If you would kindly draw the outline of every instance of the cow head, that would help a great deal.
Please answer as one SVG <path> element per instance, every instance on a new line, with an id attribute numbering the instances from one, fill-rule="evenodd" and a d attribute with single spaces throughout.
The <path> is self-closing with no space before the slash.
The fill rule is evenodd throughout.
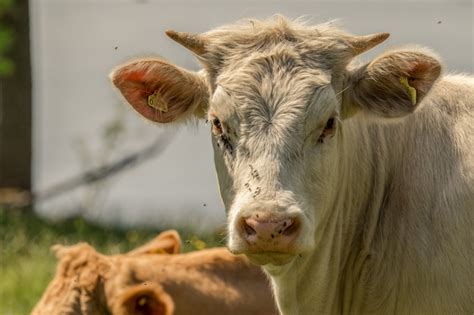
<path id="1" fill-rule="evenodd" d="M 176 230 L 169 230 L 161 233 L 151 241 L 123 255 L 107 256 L 98 253 L 93 247 L 86 243 L 81 243 L 71 246 L 54 245 L 52 249 L 59 260 L 56 274 L 33 311 L 32 315 L 71 314 L 110 314 L 109 309 L 114 314 L 164 315 L 173 313 L 174 305 L 171 297 L 156 283 L 132 284 L 127 281 L 118 284 L 113 280 L 120 276 L 129 276 L 128 272 L 119 273 L 121 266 L 120 262 L 124 257 L 137 258 L 160 254 L 179 254 L 181 246 L 181 239 Z"/>
<path id="2" fill-rule="evenodd" d="M 390 34 L 384 33 L 362 36 L 352 36 L 329 24 L 309 26 L 278 17 L 265 21 L 251 20 L 224 27 L 199 35 L 169 31 L 167 35 L 193 52 L 205 68 L 199 72 L 188 71 L 159 59 L 139 59 L 118 67 L 111 75 L 111 80 L 134 109 L 150 120 L 160 123 L 181 121 L 193 117 L 204 118 L 209 120 L 221 195 L 227 211 L 229 236 L 228 247 L 235 253 L 244 253 L 256 263 L 282 265 L 298 255 L 312 250 L 315 245 L 315 235 L 319 221 L 330 210 L 326 198 L 329 192 L 337 191 L 338 156 L 344 153 L 340 144 L 346 120 L 355 115 L 364 115 L 387 120 L 404 116 L 414 111 L 440 73 L 440 64 L 432 53 L 422 50 L 402 50 L 389 52 L 360 67 L 348 66 L 354 57 L 384 41 Z"/>
<path id="3" fill-rule="evenodd" d="M 51 282 L 38 303 L 32 312 L 33 315 L 66 314 L 70 315 L 77 314 L 108 314 L 104 289 L 104 275 L 108 274 L 111 267 L 108 257 L 102 255 L 96 252 L 93 247 L 85 243 L 80 243 L 72 246 L 68 246 L 56 245 L 52 248 L 59 260 L 55 277 Z"/>

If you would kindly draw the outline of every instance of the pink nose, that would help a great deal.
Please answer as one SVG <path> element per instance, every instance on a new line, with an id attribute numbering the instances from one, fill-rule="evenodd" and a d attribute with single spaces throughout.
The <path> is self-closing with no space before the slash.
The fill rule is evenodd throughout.
<path id="1" fill-rule="evenodd" d="M 286 215 L 270 215 L 259 213 L 255 213 L 249 217 L 241 219 L 241 234 L 246 241 L 250 248 L 259 251 L 285 252 L 289 251 L 293 241 L 297 236 L 299 228 L 299 221 L 295 218 L 291 218 Z"/>

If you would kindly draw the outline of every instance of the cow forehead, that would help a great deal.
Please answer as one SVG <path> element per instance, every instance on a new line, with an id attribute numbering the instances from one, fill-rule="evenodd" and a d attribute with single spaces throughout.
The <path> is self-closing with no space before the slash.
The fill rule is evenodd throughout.
<path id="1" fill-rule="evenodd" d="M 266 104 L 271 105 L 282 102 L 290 98 L 309 98 L 315 88 L 325 85 L 330 83 L 331 72 L 327 69 L 315 67 L 309 67 L 296 53 L 277 51 L 264 54 L 255 54 L 227 66 L 221 73 L 217 81 L 217 85 L 221 87 L 229 94 L 236 98 L 255 98 L 259 97 L 267 101 Z"/>
<path id="2" fill-rule="evenodd" d="M 238 141 L 237 151 L 249 159 L 258 158 L 264 158 L 270 156 L 281 161 L 287 161 L 294 160 L 301 152 L 304 142 L 309 134 L 317 128 L 320 120 L 327 118 L 327 111 L 334 111 L 333 93 L 328 93 L 324 90 L 332 90 L 330 85 L 314 86 L 312 82 L 306 85 L 298 81 L 298 77 L 288 84 L 288 89 L 284 91 L 277 86 L 267 87 L 264 81 L 257 87 L 260 91 L 255 91 L 253 95 L 246 93 L 225 93 L 222 88 L 218 88 L 211 111 L 225 123 L 237 132 L 234 136 L 234 140 Z"/>
<path id="3" fill-rule="evenodd" d="M 233 112 L 238 116 L 241 126 L 245 129 L 251 129 L 255 131 L 261 131 L 285 129 L 302 129 L 310 106 L 317 106 L 321 104 L 313 104 L 315 94 L 323 88 L 330 87 L 331 76 L 329 71 L 307 67 L 295 54 L 278 52 L 273 54 L 261 55 L 255 58 L 250 58 L 234 71 L 229 71 L 228 75 L 222 74 L 218 83 L 218 87 L 211 102 L 211 113 L 221 113 L 220 118 L 224 120 Z M 325 105 L 324 101 L 321 105 Z"/>
<path id="4" fill-rule="evenodd" d="M 280 87 L 296 80 L 300 85 L 306 83 L 300 81 L 307 81 L 306 85 L 313 84 L 318 84 L 322 77 L 327 77 L 331 75 L 332 68 L 318 58 L 303 55 L 298 47 L 291 44 L 277 43 L 263 51 L 257 50 L 235 55 L 228 58 L 224 66 L 221 67 L 219 76 L 216 81 L 218 85 L 223 85 L 232 90 L 238 89 L 242 86 L 257 86 L 265 79 L 271 79 L 273 84 Z"/>
<path id="5" fill-rule="evenodd" d="M 257 21 L 229 26 L 218 29 L 207 34 L 211 43 L 217 43 L 215 49 L 220 52 L 225 51 L 220 57 L 219 66 L 210 73 L 213 88 L 220 87 L 231 96 L 234 109 L 239 115 L 241 123 L 254 124 L 260 121 L 263 125 L 273 123 L 278 119 L 285 119 L 288 127 L 291 119 L 301 120 L 301 115 L 305 115 L 305 111 L 311 103 L 311 99 L 317 89 L 321 87 L 330 85 L 332 72 L 340 67 L 335 67 L 337 54 L 333 54 L 341 44 L 340 37 L 346 34 L 330 23 L 320 25 L 313 27 L 294 21 L 290 21 L 278 16 L 274 19 L 261 23 Z M 218 102 L 213 101 L 222 97 L 211 100 L 211 113 L 221 111 Z M 212 78 L 214 72 L 217 76 Z"/>

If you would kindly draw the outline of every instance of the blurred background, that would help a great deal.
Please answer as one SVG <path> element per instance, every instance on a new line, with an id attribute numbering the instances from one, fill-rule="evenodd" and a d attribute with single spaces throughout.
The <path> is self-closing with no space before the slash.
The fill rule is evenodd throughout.
<path id="1" fill-rule="evenodd" d="M 367 0 L 299 1 L 130 0 L 0 0 L 0 314 L 27 314 L 38 298 L 54 271 L 54 259 L 48 252 L 48 247 L 56 243 L 70 243 L 88 241 L 107 253 L 122 252 L 140 244 L 164 228 L 180 229 L 187 250 L 225 244 L 222 227 L 225 222 L 225 213 L 219 197 L 214 171 L 208 126 L 203 122 L 186 126 L 158 126 L 147 122 L 126 105 L 108 80 L 108 75 L 114 67 L 132 58 L 143 56 L 160 56 L 188 69 L 199 70 L 199 65 L 192 55 L 164 35 L 166 29 L 193 32 L 203 32 L 223 24 L 247 17 L 263 18 L 280 13 L 292 18 L 304 16 L 313 24 L 338 19 L 341 25 L 354 34 L 391 32 L 389 40 L 360 58 L 368 60 L 387 49 L 402 45 L 415 44 L 430 47 L 443 58 L 446 72 L 473 73 L 473 2 L 469 0 L 422 0 L 373 1 Z"/>

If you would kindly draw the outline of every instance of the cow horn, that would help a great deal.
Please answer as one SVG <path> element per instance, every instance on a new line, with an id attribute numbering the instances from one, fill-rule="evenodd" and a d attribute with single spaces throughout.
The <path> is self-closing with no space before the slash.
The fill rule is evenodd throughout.
<path id="1" fill-rule="evenodd" d="M 166 35 L 172 39 L 186 48 L 190 50 L 199 56 L 206 52 L 206 41 L 201 35 L 184 32 L 177 32 L 173 30 L 167 30 Z"/>
<path id="2" fill-rule="evenodd" d="M 387 39 L 391 35 L 388 33 L 378 33 L 362 36 L 353 36 L 348 39 L 348 43 L 352 52 L 352 56 L 356 56 L 370 49 L 379 44 Z"/>

